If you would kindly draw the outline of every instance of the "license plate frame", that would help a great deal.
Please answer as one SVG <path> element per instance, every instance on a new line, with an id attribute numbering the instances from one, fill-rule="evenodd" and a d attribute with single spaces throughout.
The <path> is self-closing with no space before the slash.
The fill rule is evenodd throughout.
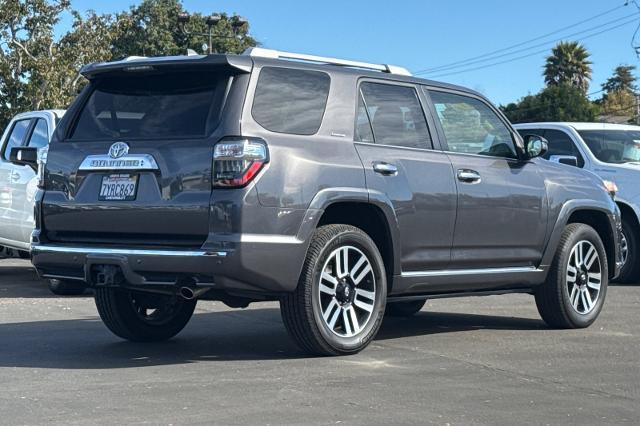
<path id="1" fill-rule="evenodd" d="M 125 173 L 103 174 L 97 200 L 102 201 L 132 201 L 136 199 L 137 195 L 139 176 L 138 174 Z"/>

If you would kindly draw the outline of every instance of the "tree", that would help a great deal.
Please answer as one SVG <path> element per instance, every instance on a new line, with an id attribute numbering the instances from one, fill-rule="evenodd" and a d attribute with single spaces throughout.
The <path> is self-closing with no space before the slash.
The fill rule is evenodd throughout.
<path id="1" fill-rule="evenodd" d="M 621 91 L 635 92 L 637 88 L 635 84 L 636 78 L 633 74 L 636 68 L 635 66 L 625 65 L 620 65 L 615 68 L 613 75 L 601 86 L 606 93 Z"/>
<path id="2" fill-rule="evenodd" d="M 591 76 L 591 63 L 588 59 L 590 55 L 585 47 L 576 42 L 561 42 L 552 49 L 552 54 L 546 60 L 543 75 L 547 86 L 553 86 L 570 85 L 578 88 L 585 93 L 588 91 L 589 83 Z"/>
<path id="3" fill-rule="evenodd" d="M 558 85 L 550 85 L 539 93 L 535 95 L 530 95 L 523 98 L 518 103 L 513 103 L 501 108 L 510 121 L 517 123 L 544 121 L 594 121 L 598 112 L 598 107 L 590 102 L 582 89 L 568 84 L 562 84 Z"/>
<path id="4" fill-rule="evenodd" d="M 42 91 L 37 82 L 31 82 L 31 76 L 46 67 L 43 59 L 47 57 L 54 48 L 54 27 L 59 21 L 61 12 L 69 8 L 69 0 L 61 0 L 51 3 L 45 0 L 0 0 L 0 123 L 3 127 L 12 116 L 19 112 L 31 109 L 35 106 L 33 97 Z"/>
<path id="5" fill-rule="evenodd" d="M 122 12 L 117 15 L 120 36 L 114 43 L 112 55 L 116 58 L 132 55 L 152 56 L 184 54 L 187 48 L 193 49 L 197 52 L 206 53 L 202 46 L 208 43 L 206 17 L 198 13 L 191 14 L 189 23 L 184 26 L 178 25 L 178 15 L 185 11 L 180 0 L 145 0 L 137 6 L 132 6 L 129 12 Z M 236 35 L 231 24 L 238 17 L 232 17 L 222 14 L 221 20 L 214 26 L 213 51 L 221 52 L 240 53 L 248 47 L 255 46 L 257 42 L 248 35 L 248 25 L 242 25 Z"/>
<path id="6" fill-rule="evenodd" d="M 608 93 L 601 103 L 602 114 L 607 117 L 613 118 L 616 117 L 620 118 L 621 117 L 635 117 L 636 101 L 635 96 L 631 91 L 619 89 Z M 626 121 L 626 118 L 621 121 Z"/>
<path id="7" fill-rule="evenodd" d="M 80 72 L 82 66 L 91 62 L 106 61 L 134 55 L 148 56 L 182 54 L 189 48 L 203 53 L 203 44 L 208 42 L 206 20 L 201 14 L 193 14 L 187 28 L 191 34 L 181 31 L 176 18 L 184 9 L 180 0 L 146 0 L 127 11 L 111 15 L 100 15 L 90 11 L 83 15 L 70 8 L 70 0 L 0 0 L 0 127 L 4 127 L 15 114 L 29 110 L 67 107 L 86 83 Z M 215 27 L 213 44 L 216 51 L 238 53 L 250 46 L 256 46 L 256 41 L 248 35 L 248 24 L 243 24 L 235 30 L 231 24 L 240 22 L 237 17 L 224 15 Z M 62 14 L 70 12 L 73 21 L 70 29 L 57 38 L 54 30 Z"/>

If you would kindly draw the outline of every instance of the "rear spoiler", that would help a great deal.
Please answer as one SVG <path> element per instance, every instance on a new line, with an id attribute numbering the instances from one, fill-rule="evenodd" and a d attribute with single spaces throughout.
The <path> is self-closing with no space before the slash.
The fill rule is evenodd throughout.
<path id="1" fill-rule="evenodd" d="M 179 68 L 197 66 L 216 66 L 229 67 L 247 73 L 251 71 L 253 64 L 252 59 L 246 56 L 225 54 L 217 55 L 196 55 L 174 56 L 149 57 L 131 56 L 119 61 L 107 62 L 97 62 L 86 65 L 81 68 L 80 72 L 86 79 L 91 79 L 101 74 L 113 72 L 131 72 L 149 70 L 160 68 Z"/>

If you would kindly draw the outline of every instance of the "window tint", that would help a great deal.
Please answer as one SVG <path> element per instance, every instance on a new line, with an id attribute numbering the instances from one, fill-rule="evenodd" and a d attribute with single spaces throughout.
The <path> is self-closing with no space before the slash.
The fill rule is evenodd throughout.
<path id="1" fill-rule="evenodd" d="M 517 157 L 511 133 L 506 125 L 489 106 L 477 99 L 465 96 L 435 91 L 429 91 L 430 96 L 445 134 L 448 150 L 454 152 L 513 158 Z"/>
<path id="2" fill-rule="evenodd" d="M 542 158 L 548 159 L 552 156 L 558 155 L 567 156 L 573 156 L 577 158 L 579 167 L 584 167 L 584 160 L 569 135 L 562 131 L 547 129 L 544 135 L 548 142 L 548 150 Z"/>
<path id="3" fill-rule="evenodd" d="M 361 90 L 356 127 L 356 139 L 367 143 L 372 137 L 375 143 L 414 148 L 432 148 L 431 142 L 425 118 L 415 89 L 411 87 L 366 82 L 361 85 Z"/>
<path id="4" fill-rule="evenodd" d="M 5 159 L 9 159 L 11 148 L 21 146 L 23 143 L 28 129 L 31 122 L 30 118 L 29 119 L 21 120 L 15 122 L 8 138 L 4 149 L 3 156 Z"/>
<path id="5" fill-rule="evenodd" d="M 47 146 L 48 142 L 48 127 L 45 119 L 37 119 L 36 125 L 33 130 L 28 143 L 27 142 L 27 146 L 39 148 Z"/>
<path id="6" fill-rule="evenodd" d="M 578 132 L 588 146 L 592 153 L 601 161 L 609 163 L 619 163 L 632 162 L 636 163 L 640 162 L 640 131 L 632 130 L 579 130 Z"/>
<path id="7" fill-rule="evenodd" d="M 84 106 L 72 135 L 70 139 L 121 139 L 192 137 L 202 137 L 212 131 L 222 107 L 222 99 L 228 77 L 216 75 L 210 71 L 204 72 L 177 72 L 158 74 L 148 74 L 117 76 L 110 76 L 94 83 L 94 89 Z"/>
<path id="8" fill-rule="evenodd" d="M 260 72 L 252 108 L 252 114 L 255 120 L 266 129 L 274 132 L 304 135 L 311 135 L 316 133 L 320 127 L 327 101 L 330 84 L 330 77 L 325 72 L 270 67 L 265 67 Z"/>

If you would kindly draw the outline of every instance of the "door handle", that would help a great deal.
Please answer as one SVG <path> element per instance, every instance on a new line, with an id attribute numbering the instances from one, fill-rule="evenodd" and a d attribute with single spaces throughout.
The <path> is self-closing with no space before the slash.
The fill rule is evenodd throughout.
<path id="1" fill-rule="evenodd" d="M 481 182 L 481 178 L 480 174 L 476 171 L 468 169 L 459 169 L 457 172 L 457 177 L 459 181 L 466 183 L 479 183 Z"/>
<path id="2" fill-rule="evenodd" d="M 10 177 L 11 181 L 15 182 L 20 180 L 21 176 L 20 174 L 14 171 L 12 171 L 10 175 Z"/>
<path id="3" fill-rule="evenodd" d="M 395 165 L 384 162 L 373 162 L 373 168 L 374 172 L 378 173 L 384 176 L 393 176 L 397 175 L 398 171 L 398 169 Z"/>

